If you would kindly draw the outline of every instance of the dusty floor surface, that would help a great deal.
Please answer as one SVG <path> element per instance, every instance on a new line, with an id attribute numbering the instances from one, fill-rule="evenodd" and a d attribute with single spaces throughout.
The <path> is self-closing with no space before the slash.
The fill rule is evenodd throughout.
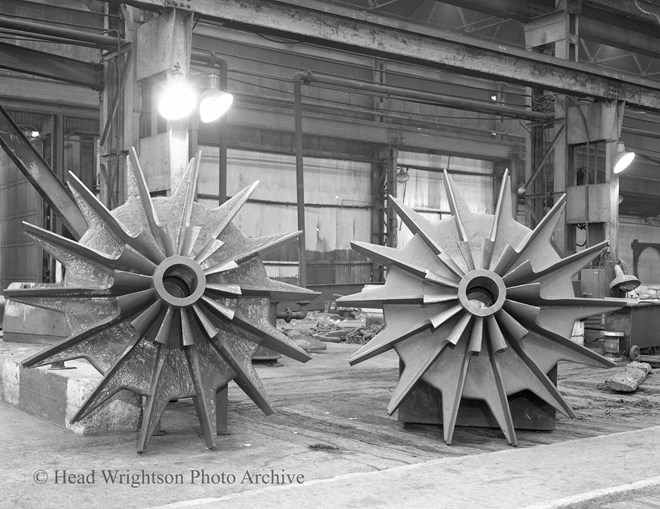
<path id="1" fill-rule="evenodd" d="M 163 435 L 154 437 L 144 455 L 135 453 L 135 435 L 79 436 L 0 402 L 0 446 L 3 467 L 0 507 L 151 507 L 180 501 L 219 497 L 232 493 L 263 488 L 273 484 L 284 484 L 331 478 L 341 474 L 376 471 L 444 457 L 486 453 L 509 448 L 499 429 L 457 428 L 454 445 L 448 447 L 442 440 L 442 430 L 434 427 L 406 427 L 384 412 L 398 377 L 398 357 L 392 352 L 350 368 L 347 360 L 360 344 L 328 343 L 326 352 L 312 354 L 312 360 L 304 365 L 283 357 L 274 365 L 257 365 L 257 369 L 277 413 L 267 418 L 236 386 L 230 387 L 229 435 L 219 437 L 216 450 L 206 450 L 192 404 L 187 401 L 171 403 L 162 421 Z M 519 431 L 518 436 L 521 448 L 660 425 L 660 376 L 652 373 L 637 392 L 625 395 L 613 393 L 603 386 L 609 371 L 560 363 L 558 387 L 578 416 L 573 420 L 558 416 L 555 432 Z M 619 509 L 620 505 L 601 506 Z"/>

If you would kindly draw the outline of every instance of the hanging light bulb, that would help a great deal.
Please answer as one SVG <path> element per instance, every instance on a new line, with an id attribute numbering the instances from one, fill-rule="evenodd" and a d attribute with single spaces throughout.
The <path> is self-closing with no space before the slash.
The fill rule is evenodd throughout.
<path id="1" fill-rule="evenodd" d="M 214 73 L 210 73 L 207 78 L 207 90 L 202 94 L 199 107 L 200 120 L 205 123 L 209 123 L 214 121 L 221 117 L 229 108 L 234 100 L 232 95 L 219 89 L 219 77 Z"/>
<path id="2" fill-rule="evenodd" d="M 193 87 L 179 70 L 175 70 L 170 75 L 158 99 L 158 110 L 161 116 L 168 120 L 179 120 L 189 115 L 194 109 L 197 103 L 197 95 Z"/>
<path id="3" fill-rule="evenodd" d="M 616 144 L 616 148 L 615 152 L 614 161 L 613 172 L 616 174 L 620 173 L 628 167 L 632 162 L 635 157 L 635 153 L 633 152 L 626 151 L 625 146 L 623 141 L 619 140 Z"/>

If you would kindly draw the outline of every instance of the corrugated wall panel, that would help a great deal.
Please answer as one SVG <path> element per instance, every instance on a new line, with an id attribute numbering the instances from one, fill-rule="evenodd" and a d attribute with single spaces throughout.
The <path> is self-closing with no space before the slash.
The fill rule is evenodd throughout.
<path id="1" fill-rule="evenodd" d="M 23 221 L 41 226 L 41 219 L 40 200 L 34 188 L 11 161 L 4 151 L 0 151 L 0 274 L 1 288 L 5 289 L 11 282 L 41 282 L 41 251 L 34 242 L 24 234 Z"/>
<path id="2" fill-rule="evenodd" d="M 456 191 L 461 194 L 473 212 L 478 213 L 494 213 L 494 194 L 492 174 L 493 170 L 492 163 L 480 160 L 442 156 L 441 155 L 400 152 L 397 161 L 402 168 L 406 165 L 421 166 L 437 169 L 443 169 L 448 168 L 455 186 Z M 443 176 L 442 172 L 408 169 L 409 178 L 407 182 L 397 184 L 397 197 L 416 210 L 429 220 L 436 221 L 440 219 L 443 213 L 448 214 L 450 210 L 444 187 Z M 413 236 L 406 226 L 399 220 L 398 245 L 402 246 Z M 476 175 L 468 175 L 453 173 L 451 171 L 462 171 L 474 173 Z"/>
<path id="3" fill-rule="evenodd" d="M 342 284 L 369 281 L 370 264 L 360 255 L 350 249 L 350 241 L 355 240 L 369 241 L 371 237 L 370 177 L 371 168 L 368 163 L 331 159 L 304 158 L 305 173 L 305 200 L 306 248 L 310 283 Z M 230 150 L 228 154 L 228 196 L 233 195 L 256 180 L 262 181 L 250 200 L 236 217 L 235 224 L 250 237 L 297 231 L 295 158 L 287 155 Z M 217 164 L 217 149 L 213 147 L 202 147 L 199 194 L 217 196 L 218 175 Z M 291 243 L 267 255 L 264 259 L 290 261 L 298 259 L 297 243 Z M 215 199 L 200 200 L 212 206 L 218 205 Z"/>

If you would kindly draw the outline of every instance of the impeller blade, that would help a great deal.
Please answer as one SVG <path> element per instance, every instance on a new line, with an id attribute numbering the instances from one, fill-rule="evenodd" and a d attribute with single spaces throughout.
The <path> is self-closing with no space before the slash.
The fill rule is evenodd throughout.
<path id="1" fill-rule="evenodd" d="M 620 302 L 609 302 L 604 299 L 544 299 L 539 307 L 519 302 L 506 300 L 503 308 L 518 319 L 526 328 L 528 324 L 535 324 L 535 330 L 539 330 L 566 338 L 570 337 L 574 322 L 591 316 L 617 310 L 622 306 Z"/>
<path id="2" fill-rule="evenodd" d="M 430 317 L 438 313 L 438 311 L 446 308 L 446 304 L 435 305 L 424 308 L 405 305 L 391 305 L 387 304 L 383 306 L 385 315 L 391 317 L 388 321 L 387 326 L 383 329 L 372 339 L 349 358 L 349 364 L 353 365 L 373 357 L 392 348 L 398 343 L 419 333 L 431 328 Z"/>
<path id="3" fill-rule="evenodd" d="M 168 223 L 174 225 L 174 231 L 171 232 L 173 240 L 176 240 L 177 253 L 181 254 L 187 227 L 190 226 L 190 222 L 194 200 L 196 194 L 199 168 L 201 160 L 201 152 L 198 152 L 195 158 L 191 159 L 186 169 L 171 196 L 171 200 L 173 204 L 172 211 L 178 220 L 168 221 Z"/>
<path id="4" fill-rule="evenodd" d="M 256 372 L 253 367 L 251 362 L 241 362 L 237 356 L 232 351 L 225 341 L 223 341 L 218 335 L 213 338 L 211 343 L 222 357 L 232 368 L 236 374 L 234 380 L 239 386 L 266 415 L 270 415 L 274 413 L 271 403 Z"/>
<path id="5" fill-rule="evenodd" d="M 486 402 L 509 443 L 514 446 L 518 446 L 516 433 L 511 414 L 506 391 L 502 377 L 498 354 L 489 343 L 489 348 L 491 371 L 494 383 L 487 390 Z"/>
<path id="6" fill-rule="evenodd" d="M 447 308 L 433 316 L 429 320 L 433 328 L 437 328 L 449 320 L 455 315 L 460 312 L 464 310 L 463 306 L 459 303 Z"/>
<path id="7" fill-rule="evenodd" d="M 232 368 L 207 341 L 203 341 L 196 345 L 184 348 L 190 369 L 195 393 L 193 397 L 193 402 L 200 422 L 207 447 L 212 448 L 216 446 L 217 422 L 216 394 L 219 388 L 224 386 L 236 375 Z"/>
<path id="8" fill-rule="evenodd" d="M 425 295 L 425 286 L 418 280 L 403 274 L 401 270 L 394 267 L 388 272 L 388 279 L 397 280 L 397 292 L 394 293 L 383 285 L 375 285 L 372 287 L 366 287 L 359 293 L 345 296 L 338 298 L 336 302 L 341 306 L 358 307 L 381 307 L 386 304 L 400 304 L 421 303 Z M 441 288 L 434 285 L 426 285 L 430 288 Z"/>
<path id="9" fill-rule="evenodd" d="M 206 288 L 209 291 L 221 294 L 221 295 L 234 296 L 243 294 L 242 290 L 240 286 L 235 284 L 219 284 L 207 283 Z"/>
<path id="10" fill-rule="evenodd" d="M 547 213 L 535 229 L 528 234 L 518 247 L 517 249 L 508 251 L 507 256 L 502 255 L 495 268 L 494 271 L 501 275 L 506 273 L 515 264 L 517 260 L 529 260 L 535 270 L 541 270 L 548 265 L 548 247 L 553 233 L 560 218 L 566 203 L 566 195 L 562 195 L 555 203 L 551 210 Z M 514 257 L 512 251 L 516 253 Z"/>
<path id="11" fill-rule="evenodd" d="M 596 353 L 573 342 L 568 339 L 575 320 L 594 314 L 593 308 L 588 313 L 581 309 L 568 307 L 564 309 L 557 309 L 548 314 L 547 310 L 513 301 L 505 301 L 504 309 L 525 328 L 555 343 L 552 347 L 557 353 L 557 359 L 599 366 L 610 367 L 614 364 Z M 543 311 L 544 315 L 540 322 L 543 326 L 539 324 L 539 316 Z"/>
<path id="12" fill-rule="evenodd" d="M 190 257 L 193 248 L 201 231 L 201 226 L 186 226 L 183 231 L 184 232 L 182 238 L 179 249 L 179 255 L 186 257 Z"/>
<path id="13" fill-rule="evenodd" d="M 122 318 L 118 316 L 111 316 L 97 323 L 90 328 L 62 340 L 56 344 L 44 350 L 37 353 L 22 361 L 22 366 L 26 368 L 42 366 L 56 362 L 84 358 L 88 360 L 99 372 L 103 373 L 113 365 L 108 362 L 108 353 L 122 353 L 129 339 L 130 325 L 122 322 Z"/>
<path id="14" fill-rule="evenodd" d="M 394 197 L 390 195 L 388 198 L 393 207 L 409 229 L 415 235 L 419 235 L 425 243 L 438 257 L 445 267 L 455 276 L 459 278 L 464 275 L 463 270 L 455 263 L 451 257 L 447 255 L 441 247 L 432 236 L 432 227 L 431 223 L 405 204 Z"/>
<path id="15" fill-rule="evenodd" d="M 169 305 L 166 310 L 166 311 L 155 338 L 154 341 L 162 345 L 167 345 L 169 342 L 174 316 L 176 312 L 173 306 Z"/>
<path id="16" fill-rule="evenodd" d="M 135 252 L 125 249 L 118 258 L 111 258 L 95 250 L 68 239 L 57 234 L 28 223 L 23 223 L 27 235 L 66 266 L 77 263 L 75 278 L 85 282 L 98 281 L 96 286 L 106 284 L 112 269 L 137 269 L 143 271 L 143 274 L 152 274 L 156 267 L 152 262 Z"/>
<path id="17" fill-rule="evenodd" d="M 469 242 L 465 241 L 458 241 L 457 244 L 462 256 L 468 270 L 471 271 L 475 270 L 475 264 L 473 259 L 472 252 Z"/>
<path id="18" fill-rule="evenodd" d="M 225 266 L 228 262 L 238 264 L 256 255 L 262 255 L 298 237 L 302 233 L 298 231 L 287 234 L 279 234 L 245 240 L 238 249 L 229 250 L 229 245 L 224 249 L 222 255 L 222 259 L 213 263 L 210 267 L 206 268 L 205 273 L 209 275 L 217 273 L 219 268 Z M 213 259 L 211 256 L 206 263 Z"/>
<path id="19" fill-rule="evenodd" d="M 311 358 L 308 354 L 276 329 L 270 326 L 266 327 L 248 319 L 240 314 L 236 313 L 232 322 L 241 328 L 261 338 L 261 345 L 275 351 L 301 362 L 308 362 Z"/>
<path id="20" fill-rule="evenodd" d="M 444 180 L 447 197 L 449 201 L 450 209 L 454 218 L 459 241 L 467 242 L 469 238 L 464 226 L 464 219 L 468 218 L 471 214 L 468 206 L 461 196 L 456 194 L 454 190 L 453 180 L 445 169 L 444 171 Z"/>
<path id="21" fill-rule="evenodd" d="M 131 335 L 131 341 L 126 349 L 105 374 L 103 379 L 95 388 L 69 422 L 74 423 L 80 421 L 104 403 L 120 390 L 127 389 L 139 394 L 146 394 L 150 386 L 151 380 L 151 368 L 156 359 L 156 346 L 148 341 L 140 341 L 141 337 L 134 329 Z"/>
<path id="22" fill-rule="evenodd" d="M 468 328 L 472 318 L 472 314 L 466 313 L 458 319 L 447 336 L 443 339 L 439 340 L 431 354 L 426 356 L 421 364 L 413 366 L 405 366 L 401 375 L 398 383 L 387 409 L 388 414 L 392 415 L 412 390 L 414 386 L 438 358 L 447 345 L 451 344 L 455 345 Z"/>
<path id="23" fill-rule="evenodd" d="M 198 254 L 210 248 L 210 244 L 221 234 L 253 193 L 260 182 L 256 181 L 252 185 L 245 188 L 214 210 L 210 217 L 207 221 L 202 224 L 203 227 L 195 247 L 192 252 L 196 260 Z"/>
<path id="24" fill-rule="evenodd" d="M 507 348 L 507 343 L 501 330 L 494 316 L 488 316 L 487 321 L 488 341 L 490 346 L 494 352 L 499 352 Z"/>
<path id="25" fill-rule="evenodd" d="M 156 291 L 152 288 L 149 289 L 118 296 L 116 300 L 121 312 L 122 316 L 126 316 L 135 312 L 142 308 L 151 304 L 156 298 Z"/>
<path id="26" fill-rule="evenodd" d="M 207 389 L 208 385 L 202 374 L 197 347 L 193 345 L 184 349 L 191 369 L 191 372 L 196 395 L 192 397 L 195 408 L 202 430 L 207 448 L 214 448 L 216 445 L 217 425 L 214 392 Z"/>
<path id="27" fill-rule="evenodd" d="M 231 321 L 233 320 L 235 315 L 235 311 L 230 308 L 222 303 L 204 295 L 201 300 L 211 309 L 212 313 L 225 319 Z"/>
<path id="28" fill-rule="evenodd" d="M 155 358 L 150 379 L 150 385 L 143 410 L 142 422 L 138 439 L 137 450 L 138 453 L 143 452 L 156 429 L 168 403 L 169 399 L 165 400 L 162 396 L 162 392 L 160 380 L 165 363 L 166 351 L 162 345 L 156 346 Z"/>
<path id="29" fill-rule="evenodd" d="M 240 286 L 242 295 L 246 297 L 268 297 L 275 302 L 285 302 L 289 301 L 298 302 L 308 302 L 314 300 L 319 294 L 318 292 L 279 281 L 269 279 L 267 276 L 262 278 L 257 276 L 248 284 L 241 284 Z"/>
<path id="30" fill-rule="evenodd" d="M 77 199 L 83 202 L 97 215 L 99 219 L 108 230 L 122 242 L 133 248 L 139 253 L 144 253 L 147 258 L 152 262 L 156 264 L 160 263 L 164 259 L 164 255 L 157 243 L 153 237 L 142 232 L 134 237 L 128 234 L 124 228 L 106 207 L 89 190 L 78 178 L 73 172 L 69 172 L 69 177 L 68 184 L 73 189 Z"/>
<path id="31" fill-rule="evenodd" d="M 188 312 L 187 308 L 181 308 L 180 311 L 181 328 L 182 342 L 184 347 L 191 346 L 196 344 L 195 338 L 192 329 Z"/>
<path id="32" fill-rule="evenodd" d="M 504 330 L 510 339 L 509 343 L 526 369 L 515 369 L 515 376 L 518 378 L 524 378 L 526 387 L 540 398 L 568 417 L 574 418 L 575 414 L 563 398 L 553 383 L 532 359 L 526 353 L 519 339 L 517 339 L 517 323 L 508 313 L 504 312 L 498 318 Z"/>
<path id="33" fill-rule="evenodd" d="M 393 248 L 371 244 L 363 242 L 353 241 L 351 245 L 353 249 L 386 266 L 392 266 L 404 271 L 414 276 L 421 278 L 425 278 L 431 273 L 438 272 L 442 273 L 443 270 L 439 260 L 435 266 L 429 268 L 409 262 L 402 254 L 400 250 Z M 446 281 L 446 286 L 457 288 L 457 284 L 455 282 L 441 278 L 440 276 L 436 276 L 437 282 Z"/>
<path id="34" fill-rule="evenodd" d="M 456 422 L 472 355 L 479 352 L 481 348 L 483 329 L 483 318 L 476 317 L 473 324 L 469 340 L 465 342 L 464 350 L 460 342 L 456 346 L 456 353 L 451 360 L 445 361 L 444 357 L 449 357 L 448 352 L 440 357 L 438 371 L 442 373 L 442 388 L 443 432 L 445 441 L 448 445 L 452 444 Z"/>
<path id="35" fill-rule="evenodd" d="M 209 258 L 215 254 L 225 243 L 217 239 L 214 239 L 207 244 L 194 258 L 200 265 L 204 263 Z"/>
<path id="36" fill-rule="evenodd" d="M 148 226 L 148 231 L 159 245 L 164 251 L 166 256 L 171 256 L 174 254 L 172 242 L 164 228 L 160 224 L 146 182 L 135 148 L 131 147 L 127 164 L 129 173 L 132 177 L 129 181 L 129 190 L 134 186 L 133 193 L 129 192 L 129 196 L 137 201 L 140 205 Z"/>
<path id="37" fill-rule="evenodd" d="M 571 278 L 582 268 L 592 261 L 601 251 L 609 245 L 609 241 L 604 241 L 589 248 L 559 260 L 541 271 L 534 271 L 530 261 L 523 263 L 506 274 L 503 279 L 507 286 L 516 286 L 539 281 L 541 284 L 541 294 L 548 298 L 561 297 L 572 294 L 573 290 Z"/>

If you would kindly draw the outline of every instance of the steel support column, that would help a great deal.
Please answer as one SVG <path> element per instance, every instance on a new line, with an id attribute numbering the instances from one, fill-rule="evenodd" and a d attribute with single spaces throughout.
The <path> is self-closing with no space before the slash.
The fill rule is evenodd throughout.
<path id="1" fill-rule="evenodd" d="M 299 286 L 305 287 L 307 283 L 306 250 L 305 243 L 305 220 L 304 187 L 303 143 L 302 118 L 302 97 L 301 76 L 299 75 L 294 78 L 294 99 L 295 121 L 295 131 L 294 135 L 295 141 L 296 181 L 297 211 L 297 218 L 298 230 L 302 232 L 298 238 L 299 264 Z"/>

